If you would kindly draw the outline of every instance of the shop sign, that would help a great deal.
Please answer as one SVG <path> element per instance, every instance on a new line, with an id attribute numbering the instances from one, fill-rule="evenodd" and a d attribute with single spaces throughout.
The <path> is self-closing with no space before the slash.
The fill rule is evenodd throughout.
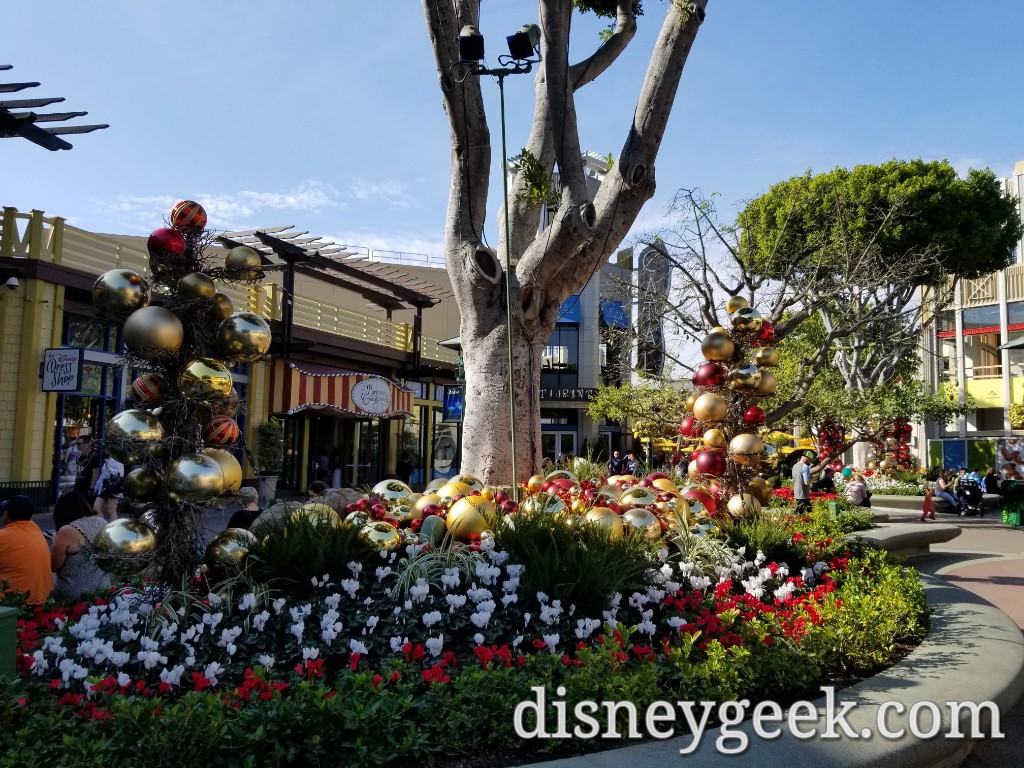
<path id="1" fill-rule="evenodd" d="M 387 382 L 379 378 L 366 378 L 353 385 L 351 392 L 351 402 L 362 411 L 374 415 L 379 415 L 389 412 L 391 405 L 391 388 Z"/>
<path id="2" fill-rule="evenodd" d="M 587 401 L 595 399 L 598 393 L 597 388 L 567 388 L 563 389 L 553 388 L 542 388 L 540 391 L 540 401 Z"/>
<path id="3" fill-rule="evenodd" d="M 44 350 L 44 355 L 42 369 L 42 391 L 49 392 L 76 392 L 80 390 L 84 357 L 82 348 L 50 348 Z"/>

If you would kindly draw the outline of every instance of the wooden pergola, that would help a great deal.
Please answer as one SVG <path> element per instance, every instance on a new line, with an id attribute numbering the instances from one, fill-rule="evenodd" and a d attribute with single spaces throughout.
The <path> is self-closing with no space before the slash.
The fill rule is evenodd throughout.
<path id="1" fill-rule="evenodd" d="M 6 83 L 0 82 L 0 138 L 10 138 L 19 137 L 52 151 L 72 149 L 73 145 L 59 136 L 63 135 L 88 133 L 97 130 L 108 128 L 108 124 L 82 125 L 69 125 L 53 127 L 40 127 L 40 123 L 59 123 L 70 119 L 87 115 L 86 111 L 64 112 L 40 114 L 33 110 L 65 101 L 64 97 L 17 99 L 6 99 L 3 94 L 16 93 L 39 86 L 40 82 L 20 82 Z M 12 69 L 12 65 L 0 63 L 0 72 Z"/>

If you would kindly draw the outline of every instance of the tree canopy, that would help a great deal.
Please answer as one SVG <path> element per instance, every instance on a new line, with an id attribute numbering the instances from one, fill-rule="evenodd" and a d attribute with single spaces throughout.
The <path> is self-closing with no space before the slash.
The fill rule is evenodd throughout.
<path id="1" fill-rule="evenodd" d="M 924 261 L 915 258 L 904 280 L 914 285 L 937 285 L 950 276 L 971 278 L 1007 267 L 1012 249 L 1022 234 L 1015 201 L 1004 193 L 1000 182 L 990 170 L 972 170 L 962 179 L 948 162 L 917 160 L 892 160 L 879 165 L 857 165 L 853 169 L 837 168 L 817 175 L 805 174 L 777 183 L 746 206 L 737 219 L 741 230 L 740 249 L 747 267 L 754 272 L 776 280 L 787 273 L 795 254 L 807 254 L 810 266 L 837 265 L 851 248 L 867 249 L 878 264 L 899 262 L 910 254 L 933 253 L 935 258 Z"/>

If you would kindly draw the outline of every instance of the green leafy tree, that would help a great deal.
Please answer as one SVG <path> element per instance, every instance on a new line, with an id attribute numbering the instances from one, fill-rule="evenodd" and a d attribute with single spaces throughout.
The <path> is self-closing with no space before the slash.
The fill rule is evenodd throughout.
<path id="1" fill-rule="evenodd" d="M 620 386 L 599 386 L 596 397 L 589 403 L 588 414 L 595 419 L 603 418 L 622 424 L 630 424 L 634 435 L 640 439 L 653 439 L 674 434 L 684 414 L 684 405 L 688 392 L 681 391 L 671 382 L 663 379 L 641 378 L 637 383 L 624 383 Z"/>

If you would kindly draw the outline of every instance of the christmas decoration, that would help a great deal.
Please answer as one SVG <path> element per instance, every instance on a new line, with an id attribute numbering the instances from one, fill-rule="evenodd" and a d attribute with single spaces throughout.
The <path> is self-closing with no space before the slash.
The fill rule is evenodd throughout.
<path id="1" fill-rule="evenodd" d="M 173 206 L 170 215 L 170 221 L 173 228 L 185 232 L 197 232 L 203 230 L 207 223 L 207 214 L 205 210 L 199 203 L 189 200 L 184 200 Z"/>
<path id="2" fill-rule="evenodd" d="M 125 315 L 148 305 L 150 300 L 150 289 L 148 283 L 136 272 L 126 269 L 113 269 L 104 273 L 95 281 L 92 291 L 93 303 L 98 312 L 116 317 Z"/>

